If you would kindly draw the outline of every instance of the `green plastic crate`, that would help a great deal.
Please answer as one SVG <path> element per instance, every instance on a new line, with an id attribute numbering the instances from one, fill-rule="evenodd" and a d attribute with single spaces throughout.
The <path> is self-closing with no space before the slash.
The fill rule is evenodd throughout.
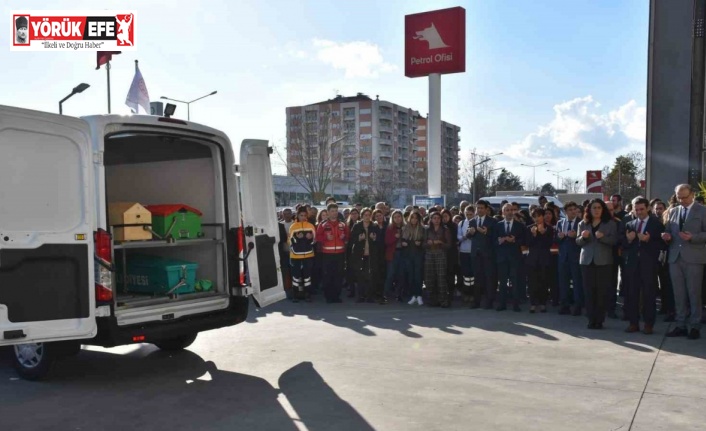
<path id="1" fill-rule="evenodd" d="M 127 286 L 123 281 L 123 269 L 120 260 L 116 269 L 118 288 L 129 292 L 149 294 L 166 294 L 184 279 L 185 284 L 171 293 L 183 294 L 195 292 L 196 274 L 198 267 L 197 263 L 156 256 L 134 254 L 127 257 Z"/>
<path id="2" fill-rule="evenodd" d="M 163 238 L 171 237 L 177 240 L 195 239 L 203 237 L 202 224 L 202 213 L 197 209 L 181 204 L 174 204 L 172 205 L 150 205 L 146 206 L 152 215 L 152 230 L 158 235 Z"/>

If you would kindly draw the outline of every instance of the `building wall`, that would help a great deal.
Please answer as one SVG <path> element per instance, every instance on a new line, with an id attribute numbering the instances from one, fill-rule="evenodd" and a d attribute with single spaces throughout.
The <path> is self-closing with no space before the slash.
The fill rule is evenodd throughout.
<path id="1" fill-rule="evenodd" d="M 667 199 L 672 195 L 676 184 L 687 182 L 689 175 L 689 147 L 690 133 L 693 9 L 693 1 L 650 0 L 650 17 L 648 63 L 646 171 L 648 197 Z"/>
<path id="2" fill-rule="evenodd" d="M 300 155 L 295 153 L 289 140 L 301 135 L 308 115 L 310 120 L 319 119 L 322 112 L 330 112 L 330 134 L 334 139 L 349 131 L 353 136 L 342 141 L 340 168 L 336 170 L 338 180 L 354 183 L 359 188 L 375 188 L 383 181 L 389 182 L 391 188 L 401 194 L 426 193 L 426 120 L 415 110 L 386 101 L 375 99 L 360 94 L 355 97 L 340 97 L 311 105 L 286 108 L 288 149 L 287 162 L 292 173 L 301 174 L 298 164 Z M 448 194 L 458 192 L 458 139 L 459 127 L 442 122 L 443 191 Z"/>
<path id="3" fill-rule="evenodd" d="M 442 148 L 441 155 L 442 193 L 448 196 L 453 195 L 458 192 L 459 173 L 460 127 L 446 122 L 442 121 L 441 128 L 441 144 Z M 427 135 L 427 118 L 420 117 L 418 120 L 418 127 L 416 131 L 417 137 L 417 148 L 415 156 L 417 161 L 416 170 L 417 177 L 422 189 L 426 192 L 428 186 Z"/>

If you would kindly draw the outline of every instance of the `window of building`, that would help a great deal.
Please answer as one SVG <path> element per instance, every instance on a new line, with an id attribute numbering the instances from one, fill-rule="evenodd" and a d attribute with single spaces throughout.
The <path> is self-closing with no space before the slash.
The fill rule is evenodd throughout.
<path id="1" fill-rule="evenodd" d="M 361 161 L 361 165 L 367 166 L 371 165 L 371 160 L 367 158 L 361 158 L 360 163 Z"/>
<path id="2" fill-rule="evenodd" d="M 371 127 L 371 125 L 372 125 L 370 121 L 362 121 L 364 122 L 360 122 L 360 127 Z"/>

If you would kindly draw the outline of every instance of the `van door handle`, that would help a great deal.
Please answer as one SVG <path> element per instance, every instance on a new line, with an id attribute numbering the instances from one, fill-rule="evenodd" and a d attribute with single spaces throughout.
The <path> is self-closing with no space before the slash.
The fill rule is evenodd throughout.
<path id="1" fill-rule="evenodd" d="M 26 338 L 26 334 L 21 330 L 13 330 L 9 331 L 4 331 L 3 335 L 4 339 L 8 340 Z"/>

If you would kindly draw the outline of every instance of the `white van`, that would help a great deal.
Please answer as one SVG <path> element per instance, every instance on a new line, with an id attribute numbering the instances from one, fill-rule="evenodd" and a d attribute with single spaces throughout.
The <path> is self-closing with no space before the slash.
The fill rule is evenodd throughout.
<path id="1" fill-rule="evenodd" d="M 4 106 L 0 106 L 0 341 L 0 346 L 14 345 L 14 363 L 19 375 L 30 380 L 45 377 L 58 357 L 80 351 L 81 344 L 109 347 L 134 343 L 152 343 L 163 349 L 176 350 L 190 346 L 199 332 L 237 324 L 246 320 L 250 295 L 263 307 L 285 298 L 277 249 L 278 231 L 267 141 L 244 140 L 240 149 L 240 165 L 236 167 L 230 141 L 222 132 L 194 123 L 166 117 L 105 115 L 77 118 Z M 110 202 L 138 202 L 144 205 L 180 203 L 202 211 L 203 237 L 178 241 L 158 239 L 126 242 L 113 241 L 106 211 Z M 212 288 L 197 293 L 148 295 L 129 293 L 115 272 L 132 252 L 198 263 L 198 278 L 210 280 Z"/>

